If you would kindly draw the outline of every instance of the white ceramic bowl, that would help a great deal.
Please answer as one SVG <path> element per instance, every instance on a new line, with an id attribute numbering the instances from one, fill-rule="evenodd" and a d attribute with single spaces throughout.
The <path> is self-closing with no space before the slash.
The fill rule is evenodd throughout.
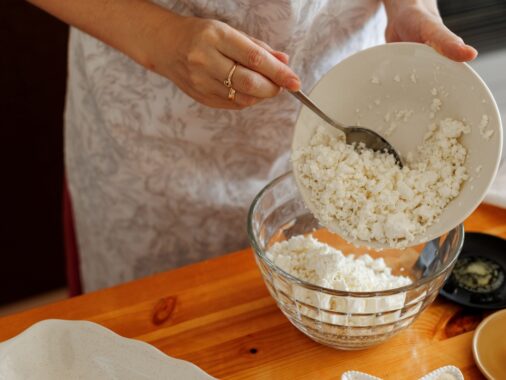
<path id="1" fill-rule="evenodd" d="M 381 134 L 405 157 L 408 152 L 414 152 L 421 143 L 430 123 L 449 117 L 464 121 L 471 126 L 471 132 L 462 138 L 462 143 L 469 150 L 466 165 L 472 179 L 465 182 L 459 196 L 450 203 L 443 212 L 438 222 L 430 227 L 427 232 L 409 244 L 417 244 L 436 238 L 455 227 L 466 219 L 483 199 L 497 171 L 500 160 L 502 147 L 502 130 L 499 112 L 495 100 L 484 82 L 469 65 L 452 61 L 442 56 L 426 45 L 414 43 L 392 43 L 369 48 L 347 58 L 332 68 L 317 84 L 310 93 L 310 97 L 326 112 L 332 117 L 346 125 L 358 125 L 370 128 Z M 307 145 L 315 129 L 324 123 L 312 112 L 303 106 L 296 122 L 292 149 Z M 391 135 L 385 136 L 385 130 L 389 125 L 396 110 L 412 110 L 413 114 L 407 122 L 397 120 L 398 126 Z M 493 130 L 493 135 L 488 139 L 483 138 L 479 128 L 484 114 L 488 117 L 488 123 L 485 130 Z M 430 106 L 434 98 L 439 98 L 442 103 L 441 109 L 430 119 Z M 309 209 L 315 211 L 309 199 L 308 191 L 298 182 L 299 189 Z M 379 243 L 354 242 L 378 248 Z M 387 113 L 392 114 L 389 122 L 384 119 Z M 437 95 L 432 94 L 435 88 Z"/>

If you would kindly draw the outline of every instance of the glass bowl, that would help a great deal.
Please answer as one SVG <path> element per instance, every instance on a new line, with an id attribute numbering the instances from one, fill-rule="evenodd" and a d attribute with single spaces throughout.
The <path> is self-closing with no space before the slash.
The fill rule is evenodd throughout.
<path id="1" fill-rule="evenodd" d="M 281 310 L 293 325 L 316 342 L 339 349 L 361 349 L 383 342 L 401 330 L 407 328 L 434 299 L 450 273 L 462 248 L 464 237 L 463 224 L 440 237 L 424 244 L 403 249 L 387 249 L 380 251 L 355 247 L 319 225 L 302 201 L 293 176 L 291 172 L 274 180 L 259 193 L 251 205 L 248 217 L 248 236 L 266 286 Z M 310 233 L 317 239 L 342 251 L 344 255 L 352 254 L 359 255 L 367 253 L 374 258 L 383 258 L 388 266 L 392 268 L 392 274 L 408 276 L 413 281 L 410 285 L 384 291 L 362 292 L 339 291 L 318 286 L 299 279 L 282 270 L 266 257 L 266 250 L 276 242 L 286 240 L 294 236 Z"/>

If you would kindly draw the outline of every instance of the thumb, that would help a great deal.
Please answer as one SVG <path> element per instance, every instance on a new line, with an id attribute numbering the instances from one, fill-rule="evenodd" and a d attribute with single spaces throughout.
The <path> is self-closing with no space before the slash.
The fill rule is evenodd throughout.
<path id="1" fill-rule="evenodd" d="M 426 30 L 422 30 L 422 35 L 426 36 L 425 43 L 432 47 L 441 54 L 455 61 L 462 62 L 470 61 L 476 58 L 478 54 L 477 49 L 465 44 L 463 40 L 452 32 L 441 22 L 437 21 L 426 24 Z"/>

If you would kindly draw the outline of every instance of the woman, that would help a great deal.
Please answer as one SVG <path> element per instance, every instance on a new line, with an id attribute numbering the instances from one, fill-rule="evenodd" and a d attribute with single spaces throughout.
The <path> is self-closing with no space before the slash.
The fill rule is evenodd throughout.
<path id="1" fill-rule="evenodd" d="M 221 1 L 199 0 L 76 0 L 63 2 L 55 0 L 30 0 L 34 4 L 72 25 L 69 52 L 69 77 L 65 123 L 66 167 L 75 215 L 84 288 L 89 291 L 247 246 L 245 227 L 246 210 L 253 197 L 268 181 L 288 168 L 288 154 L 292 129 L 299 105 L 282 90 L 310 89 L 321 76 L 343 58 L 357 51 L 382 42 L 386 24 L 382 4 L 376 0 L 277 0 L 267 1 L 253 0 Z M 446 56 L 459 61 L 472 60 L 477 53 L 443 25 L 434 0 L 384 0 L 388 23 L 386 35 L 388 41 L 417 41 L 429 44 Z"/>

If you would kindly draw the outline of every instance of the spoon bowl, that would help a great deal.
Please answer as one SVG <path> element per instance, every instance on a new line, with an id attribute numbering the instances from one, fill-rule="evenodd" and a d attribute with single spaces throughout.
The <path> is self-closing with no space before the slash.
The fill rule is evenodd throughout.
<path id="1" fill-rule="evenodd" d="M 343 124 L 336 121 L 330 117 L 317 106 L 303 91 L 300 90 L 292 93 L 294 96 L 312 111 L 331 126 L 339 130 L 345 134 L 346 143 L 358 147 L 362 144 L 367 148 L 376 151 L 385 152 L 394 156 L 397 164 L 402 168 L 403 166 L 400 154 L 396 151 L 390 143 L 378 133 L 370 129 L 356 126 L 345 127 Z"/>
<path id="2" fill-rule="evenodd" d="M 370 129 L 365 128 L 356 126 L 346 127 L 346 144 L 357 144 L 363 143 L 365 147 L 372 150 L 377 151 L 385 152 L 394 156 L 397 164 L 402 168 L 403 166 L 402 160 L 400 155 L 387 140 L 377 133 Z"/>

